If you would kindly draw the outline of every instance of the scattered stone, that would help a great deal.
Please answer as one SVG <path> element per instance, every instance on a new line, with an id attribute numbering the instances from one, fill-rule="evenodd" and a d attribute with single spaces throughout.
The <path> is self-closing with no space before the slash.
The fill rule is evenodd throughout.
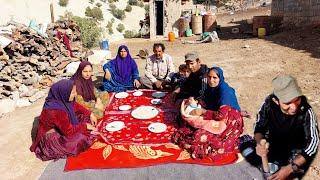
<path id="1" fill-rule="evenodd" d="M 32 88 L 30 89 L 26 92 L 22 93 L 20 93 L 20 97 L 30 97 L 34 95 L 38 92 L 40 91 L 37 89 Z"/>
<path id="2" fill-rule="evenodd" d="M 19 98 L 16 102 L 16 107 L 24 107 L 32 105 L 31 104 L 31 103 L 28 99 L 24 98 L 20 99 Z"/>
<path id="3" fill-rule="evenodd" d="M 8 98 L 0 100 L 0 114 L 3 114 L 11 112 L 15 110 L 15 101 L 12 100 Z"/>
<path id="4" fill-rule="evenodd" d="M 19 92 L 22 93 L 26 93 L 30 90 L 29 89 L 26 85 L 22 84 L 19 88 Z"/>
<path id="5" fill-rule="evenodd" d="M 74 74 L 78 68 L 80 63 L 81 62 L 72 62 L 66 66 L 66 73 L 69 74 Z"/>
<path id="6" fill-rule="evenodd" d="M 32 104 L 33 103 L 39 99 L 45 96 L 45 92 L 41 91 L 38 92 L 32 96 L 30 98 L 29 96 L 29 100 Z"/>
<path id="7" fill-rule="evenodd" d="M 12 94 L 11 95 L 10 98 L 15 101 L 16 101 L 20 98 L 19 91 L 14 91 L 10 93 Z"/>

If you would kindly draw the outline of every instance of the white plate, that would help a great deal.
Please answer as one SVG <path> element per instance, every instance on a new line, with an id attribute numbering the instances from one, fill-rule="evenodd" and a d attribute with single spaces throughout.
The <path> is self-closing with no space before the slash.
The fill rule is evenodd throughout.
<path id="1" fill-rule="evenodd" d="M 116 94 L 115 93 L 115 97 L 119 99 L 128 97 L 129 94 L 126 92 L 120 92 Z"/>
<path id="2" fill-rule="evenodd" d="M 160 99 L 153 99 L 152 98 L 151 103 L 155 105 L 161 104 L 162 100 Z"/>
<path id="3" fill-rule="evenodd" d="M 133 96 L 140 96 L 144 93 L 141 91 L 135 91 L 133 94 Z"/>
<path id="4" fill-rule="evenodd" d="M 114 121 L 106 125 L 106 127 L 105 127 L 107 131 L 111 132 L 120 130 L 125 127 L 125 125 L 123 121 Z"/>
<path id="5" fill-rule="evenodd" d="M 121 105 L 120 107 L 119 105 L 119 110 L 124 111 L 130 110 L 131 108 L 131 106 L 129 105 Z"/>
<path id="6" fill-rule="evenodd" d="M 153 118 L 157 116 L 159 112 L 155 107 L 151 106 L 140 106 L 138 107 L 131 112 L 132 117 L 134 117 L 134 118 L 143 120 L 145 119 L 149 119 Z"/>
<path id="7" fill-rule="evenodd" d="M 167 128 L 166 124 L 160 123 L 153 123 L 148 126 L 148 130 L 154 133 L 160 133 L 165 132 Z"/>
<path id="8" fill-rule="evenodd" d="M 166 95 L 165 92 L 157 91 L 155 92 L 154 93 L 153 91 L 152 96 L 156 98 L 161 98 L 165 96 Z"/>

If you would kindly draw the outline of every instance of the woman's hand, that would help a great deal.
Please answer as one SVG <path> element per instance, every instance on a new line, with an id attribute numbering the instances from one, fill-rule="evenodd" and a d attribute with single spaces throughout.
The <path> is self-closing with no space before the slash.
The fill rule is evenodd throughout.
<path id="1" fill-rule="evenodd" d="M 105 76 L 103 77 L 107 80 L 110 80 L 111 79 L 111 75 L 109 71 L 106 69 L 105 72 Z"/>
<path id="2" fill-rule="evenodd" d="M 161 89 L 163 89 L 162 84 L 162 82 L 158 80 L 154 83 L 156 87 L 156 88 Z"/>
<path id="3" fill-rule="evenodd" d="M 92 113 L 91 112 L 90 118 L 91 124 L 94 126 L 98 125 L 97 124 L 97 120 L 96 116 Z"/>
<path id="4" fill-rule="evenodd" d="M 142 84 L 138 81 L 140 80 L 135 79 L 134 82 L 134 87 L 138 89 L 141 85 Z"/>
<path id="5" fill-rule="evenodd" d="M 87 129 L 91 131 L 97 131 L 97 128 L 92 125 L 93 124 L 87 123 L 86 122 Z"/>

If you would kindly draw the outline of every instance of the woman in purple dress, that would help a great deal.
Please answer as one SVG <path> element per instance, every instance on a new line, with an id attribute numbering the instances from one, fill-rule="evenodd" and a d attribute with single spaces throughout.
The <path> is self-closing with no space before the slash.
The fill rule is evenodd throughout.
<path id="1" fill-rule="evenodd" d="M 96 131 L 95 127 L 88 122 L 90 122 L 91 112 L 80 105 L 74 102 L 74 99 L 77 94 L 76 90 L 76 86 L 73 86 L 74 82 L 70 80 L 61 80 L 54 84 L 53 84 L 45 101 L 39 120 L 37 135 L 30 149 L 31 151 L 35 153 L 38 158 L 44 161 L 49 160 L 63 158 L 70 156 L 74 156 L 88 149 L 92 143 L 89 131 Z"/>

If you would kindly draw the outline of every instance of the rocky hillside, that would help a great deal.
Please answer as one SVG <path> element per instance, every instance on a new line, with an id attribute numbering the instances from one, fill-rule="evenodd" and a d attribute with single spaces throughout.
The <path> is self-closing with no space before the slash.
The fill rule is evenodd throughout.
<path id="1" fill-rule="evenodd" d="M 123 10 L 128 6 L 128 0 L 63 0 L 68 2 L 65 7 L 59 5 L 59 0 L 0 0 L 0 9 L 1 13 L 0 20 L 0 25 L 5 24 L 11 20 L 28 25 L 30 20 L 34 19 L 38 23 L 50 23 L 51 19 L 50 12 L 50 4 L 52 1 L 54 8 L 54 16 L 56 21 L 59 17 L 64 15 L 66 11 L 71 13 L 76 16 L 85 17 L 85 12 L 87 7 L 90 7 L 92 9 L 99 6 L 99 9 L 101 9 L 103 16 L 103 20 L 101 20 L 101 26 L 107 29 L 106 27 L 109 22 L 113 21 L 112 26 L 113 34 L 119 34 L 117 28 L 120 23 L 124 25 L 124 30 L 134 30 L 138 31 L 140 29 L 139 22 L 140 20 L 144 19 L 145 9 L 142 5 L 138 6 L 131 6 L 131 12 L 123 11 L 125 14 L 125 18 L 121 20 L 114 17 L 114 16 L 111 12 L 110 4 L 114 4 L 116 9 Z M 129 0 L 134 3 L 134 0 Z"/>

